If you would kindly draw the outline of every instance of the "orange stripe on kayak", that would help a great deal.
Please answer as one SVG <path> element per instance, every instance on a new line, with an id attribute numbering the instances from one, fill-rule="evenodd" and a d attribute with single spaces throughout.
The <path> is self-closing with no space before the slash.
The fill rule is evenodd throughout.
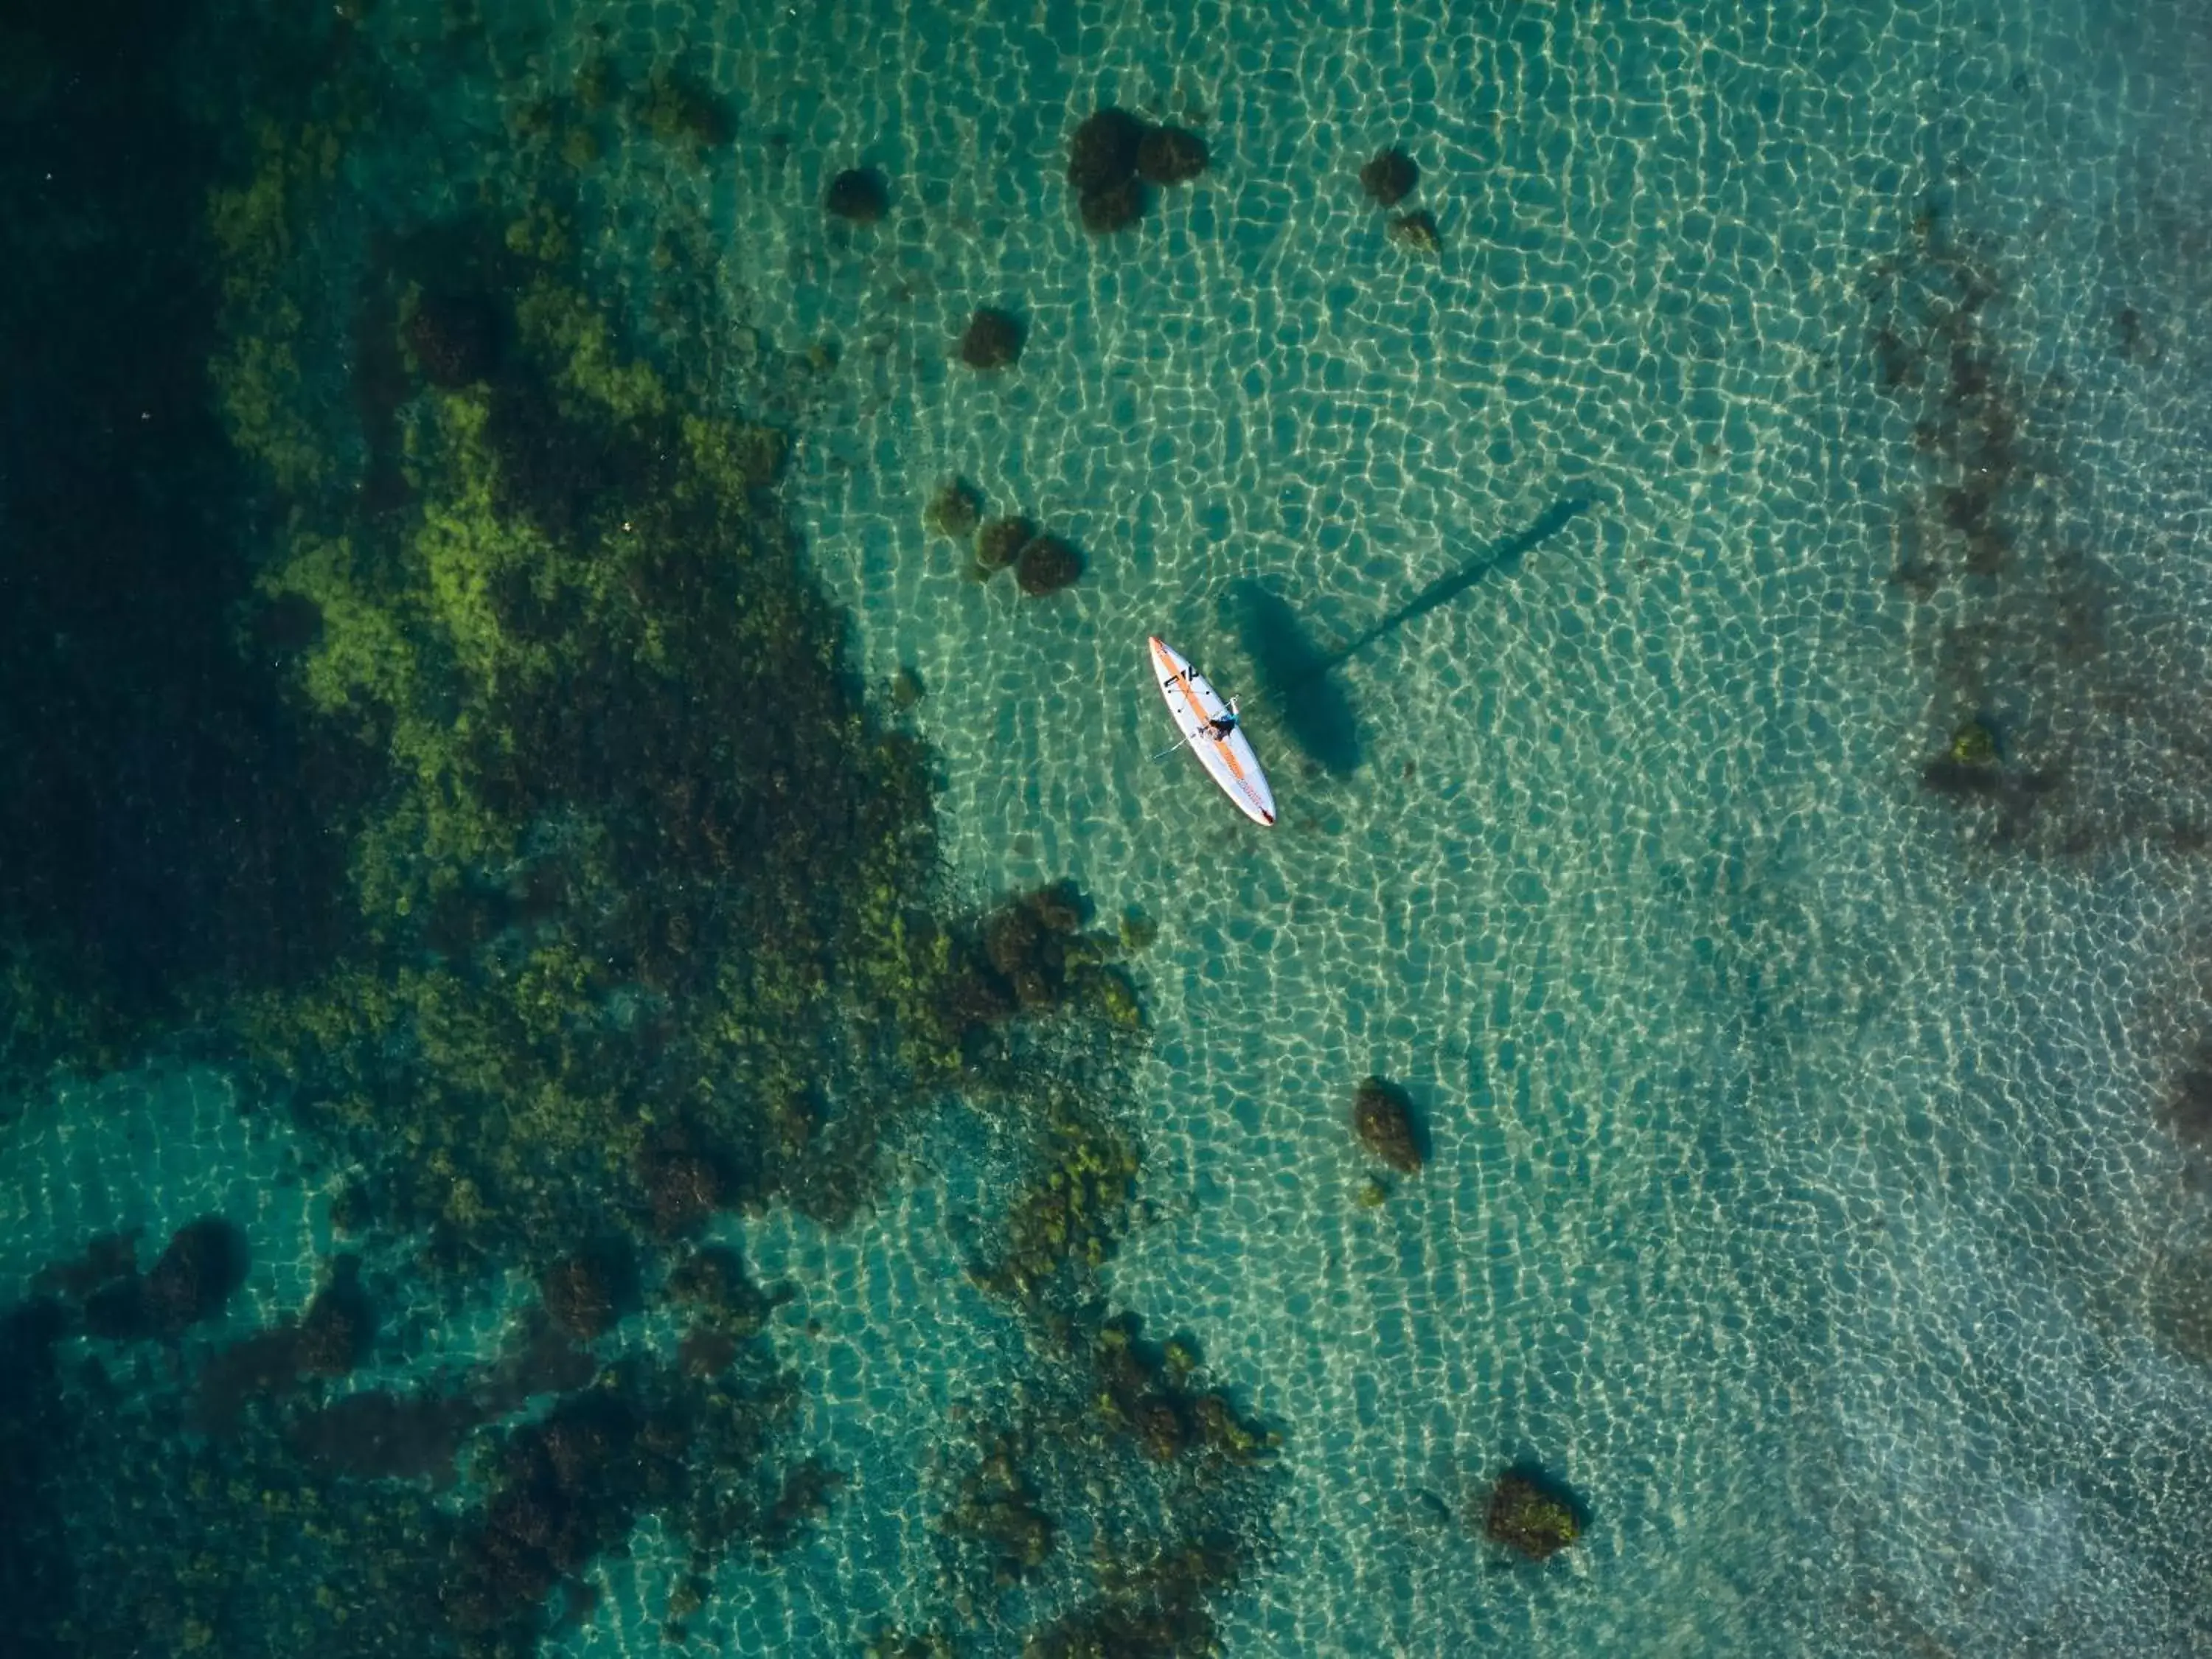
<path id="1" fill-rule="evenodd" d="M 1200 734 L 1214 744 L 1215 752 L 1223 759 L 1255 809 L 1260 805 L 1227 739 L 1214 733 L 1191 680 L 1195 669 L 1176 670 L 1168 665 L 1164 651 L 1155 647 L 1156 665 L 1167 669 L 1169 678 L 1163 683 L 1180 685 L 1200 725 Z M 1273 815 L 1261 808 L 1264 822 L 1273 824 Z"/>

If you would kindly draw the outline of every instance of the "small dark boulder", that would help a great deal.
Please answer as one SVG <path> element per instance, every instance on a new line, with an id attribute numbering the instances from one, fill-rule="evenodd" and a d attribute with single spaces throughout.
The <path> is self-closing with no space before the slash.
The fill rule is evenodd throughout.
<path id="1" fill-rule="evenodd" d="M 1018 320 L 1006 312 L 988 307 L 975 311 L 960 342 L 959 355 L 965 365 L 980 371 L 997 371 L 1018 362 L 1024 344 L 1024 331 Z"/>
<path id="2" fill-rule="evenodd" d="M 931 533 L 956 539 L 972 536 L 979 525 L 985 503 L 980 490 L 964 479 L 955 477 L 941 485 L 924 511 L 924 526 Z"/>
<path id="3" fill-rule="evenodd" d="M 1084 193 L 1079 201 L 1079 215 L 1085 230 L 1094 234 L 1109 234 L 1136 225 L 1141 218 L 1143 204 L 1142 185 L 1138 179 L 1132 176 L 1098 190 Z"/>
<path id="4" fill-rule="evenodd" d="M 1012 516 L 985 523 L 976 538 L 975 552 L 977 568 L 988 574 L 1013 565 L 1024 548 L 1035 538 L 1035 527 L 1024 518 Z"/>
<path id="5" fill-rule="evenodd" d="M 1395 205 L 1412 191 L 1419 181 L 1419 171 L 1415 162 L 1401 149 L 1393 147 L 1378 154 L 1362 167 L 1359 177 L 1364 192 L 1382 208 Z"/>
<path id="6" fill-rule="evenodd" d="M 1366 1148 L 1395 1171 L 1409 1175 L 1418 1173 L 1425 1164 L 1425 1152 L 1408 1096 L 1401 1088 L 1372 1075 L 1357 1085 L 1352 1118 L 1358 1138 Z"/>
<path id="7" fill-rule="evenodd" d="M 1948 759 L 1960 766 L 1992 768 L 2000 763 L 2002 757 L 1998 741 L 1990 726 L 1978 719 L 1964 724 L 1953 733 L 1948 750 Z"/>
<path id="8" fill-rule="evenodd" d="M 872 225 L 882 220 L 889 210 L 890 191 L 888 180 L 881 172 L 872 168 L 854 168 L 839 173 L 830 184 L 824 198 L 824 210 L 831 216 L 858 225 Z"/>
<path id="9" fill-rule="evenodd" d="M 1067 181 L 1079 192 L 1087 196 L 1120 183 L 1134 174 L 1146 131 L 1143 124 L 1126 112 L 1109 106 L 1093 113 L 1079 125 L 1071 141 Z"/>
<path id="10" fill-rule="evenodd" d="M 633 100 L 633 114 L 642 131 L 663 144 L 691 149 L 696 154 L 728 145 L 735 132 L 734 120 L 726 102 L 703 81 L 682 70 L 665 67 L 654 72 Z"/>
<path id="11" fill-rule="evenodd" d="M 1516 1469 L 1502 1475 L 1494 1485 L 1484 1513 L 1483 1525 L 1486 1536 L 1532 1559 L 1541 1560 L 1573 1544 L 1580 1535 L 1583 1523 L 1571 1500 L 1538 1476 Z"/>
<path id="12" fill-rule="evenodd" d="M 1041 597 L 1066 588 L 1079 579 L 1084 568 L 1081 556 L 1066 542 L 1047 534 L 1033 538 L 1021 550 L 1016 561 L 1016 579 L 1024 594 Z"/>
<path id="13" fill-rule="evenodd" d="M 1432 215 L 1424 210 L 1390 216 L 1385 234 L 1393 244 L 1417 255 L 1433 257 L 1441 253 L 1442 244 L 1440 230 Z"/>
<path id="14" fill-rule="evenodd" d="M 1210 156 L 1204 141 L 1195 134 L 1171 125 L 1148 130 L 1139 145 L 1137 168 L 1141 179 L 1158 185 L 1171 185 L 1194 179 L 1206 172 Z"/>

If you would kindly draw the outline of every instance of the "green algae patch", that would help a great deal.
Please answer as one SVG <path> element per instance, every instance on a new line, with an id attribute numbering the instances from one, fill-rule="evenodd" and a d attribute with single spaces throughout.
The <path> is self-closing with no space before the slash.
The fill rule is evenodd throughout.
<path id="1" fill-rule="evenodd" d="M 210 366 L 217 407 L 238 450 L 264 467 L 277 489 L 289 494 L 328 483 L 333 468 L 331 431 L 319 413 L 303 363 L 311 352 L 309 301 L 300 289 L 311 266 L 315 211 L 336 185 L 354 132 L 353 122 L 341 117 L 294 128 L 264 118 L 253 126 L 252 168 L 241 181 L 216 188 L 209 196 L 206 222 L 221 273 L 221 307 L 228 325 Z"/>
<path id="2" fill-rule="evenodd" d="M 886 1146 L 956 1101 L 1010 1156 L 974 1275 L 1036 1347 L 1040 1403 L 970 1467 L 945 1507 L 945 1536 L 994 1588 L 1072 1571 L 1061 1524 L 1099 1477 L 1158 1507 L 1159 1526 L 1076 1588 L 1092 1631 L 1152 1620 L 1187 1633 L 1210 1628 L 1201 1601 L 1239 1580 L 1248 1557 L 1206 1540 L 1257 1537 L 1275 1487 L 1275 1438 L 1206 1381 L 1193 1344 L 1155 1347 L 1097 1303 L 1098 1273 L 1133 1224 L 1140 1155 L 1115 1093 L 1147 1020 L 1127 957 L 1152 942 L 1148 923 L 1095 927 L 1091 899 L 1061 882 L 964 910 L 945 898 L 928 751 L 850 671 L 846 620 L 815 583 L 776 501 L 787 435 L 725 413 L 676 354 L 653 355 L 574 270 L 593 227 L 544 179 L 459 226 L 398 233 L 368 273 L 353 338 L 362 441 L 325 442 L 312 466 L 253 445 L 286 508 L 257 596 L 287 627 L 289 687 L 305 730 L 373 777 L 342 822 L 356 943 L 307 983 L 240 1000 L 233 1022 L 304 1125 L 347 1167 L 347 1232 L 446 1284 L 499 1273 L 537 1289 L 531 1313 L 565 1380 L 561 1403 L 476 1460 L 483 1502 L 446 1528 L 447 1605 L 465 1642 L 497 1646 L 537 1630 L 570 1595 L 571 1567 L 530 1553 L 546 1525 L 586 1559 L 652 1510 L 701 1548 L 740 1533 L 772 1549 L 801 1535 L 839 1490 L 836 1471 L 802 1465 L 777 1487 L 708 1495 L 686 1471 L 758 1464 L 789 1386 L 757 1374 L 771 1303 L 711 1233 L 717 1212 L 786 1206 L 834 1227 L 870 1202 Z M 489 1429 L 458 1406 L 394 1400 L 358 1408 L 413 1425 L 441 1480 L 455 1443 Z M 283 304 L 240 306 L 228 349 L 316 354 L 319 337 Z M 605 94 L 670 143 L 712 148 L 665 85 Z M 534 124 L 541 168 L 562 173 L 556 137 L 592 100 Z M 325 436 L 308 374 L 272 387 L 301 405 L 301 433 Z M 317 1413 L 300 1443 L 328 1449 L 362 1439 Z M 667 1601 L 672 1633 L 704 1601 L 696 1571 Z M 280 204 L 320 185 L 282 175 L 262 193 Z"/>
<path id="3" fill-rule="evenodd" d="M 811 580 L 772 497 L 787 447 L 782 433 L 696 407 L 586 294 L 547 264 L 507 252 L 488 254 L 511 281 L 505 289 L 407 289 L 392 319 L 418 382 L 390 413 L 404 510 L 373 515 L 303 504 L 258 583 L 264 602 L 297 618 L 296 696 L 328 742 L 366 751 L 383 779 L 344 830 L 364 948 L 307 988 L 246 1004 L 242 1019 L 254 1051 L 287 1080 L 308 1123 L 379 1176 L 380 1215 L 446 1265 L 514 1261 L 538 1273 L 611 1222 L 653 1241 L 695 1231 L 714 1210 L 787 1201 L 834 1225 L 867 1200 L 885 1129 L 905 1109 L 1011 1066 L 1006 1033 L 1017 1023 L 1066 1016 L 1135 1034 L 1145 1016 L 1114 936 L 1086 931 L 1089 902 L 1064 883 L 965 917 L 940 903 L 929 757 L 912 734 L 868 707 L 846 663 L 844 621 Z M 1105 1249 L 1085 1220 L 1075 1248 Z"/>
<path id="4" fill-rule="evenodd" d="M 937 1529 L 949 1542 L 944 1574 L 963 1613 L 1036 1579 L 1030 1605 L 1059 1609 L 1027 1632 L 1024 1654 L 1207 1654 L 1218 1633 L 1209 1604 L 1244 1582 L 1267 1545 L 1268 1519 L 1283 1485 L 1279 1436 L 1241 1413 L 1225 1390 L 1211 1381 L 1191 1340 L 1146 1340 L 1139 1318 L 1089 1299 L 1071 1313 L 1046 1315 L 1036 1328 L 1042 1364 L 1013 1394 L 1011 1411 L 985 1411 L 969 1427 L 973 1449 L 942 1465 Z M 1099 1513 L 1145 1517 L 1095 1538 L 1079 1569 L 1060 1545 L 1063 1515 Z"/>
<path id="5" fill-rule="evenodd" d="M 384 757 L 386 782 L 353 836 L 353 888 L 374 950 L 305 992 L 257 1004 L 247 1024 L 259 1050 L 301 1083 L 309 1115 L 345 1136 L 365 1162 L 389 1164 L 392 1219 L 541 1263 L 559 1257 L 584 1214 L 608 1201 L 647 1231 L 683 1228 L 700 1208 L 765 1198 L 830 1146 L 859 1162 L 854 1137 L 818 1136 L 813 1096 L 841 1010 L 857 1001 L 885 1024 L 938 1001 L 951 946 L 908 949 L 902 907 L 930 890 L 935 850 L 924 754 L 911 738 L 878 726 L 844 671 L 842 629 L 764 500 L 784 451 L 780 434 L 688 410 L 580 293 L 538 271 L 513 301 L 512 346 L 480 384 L 426 386 L 399 411 L 410 510 L 401 526 L 297 526 L 260 583 L 267 597 L 312 608 L 316 623 L 297 681 L 306 707 Z"/>
<path id="6" fill-rule="evenodd" d="M 975 1267 L 971 1277 L 980 1287 L 998 1295 L 1024 1300 L 1038 1297 L 1069 1263 L 1092 1269 L 1102 1266 L 1126 1230 L 1140 1161 L 1133 1146 L 1117 1132 L 1070 1114 L 1051 1121 L 1042 1139 L 1044 1154 L 1036 1170 L 1012 1204 L 1006 1222 L 1004 1254 L 990 1266 Z"/>

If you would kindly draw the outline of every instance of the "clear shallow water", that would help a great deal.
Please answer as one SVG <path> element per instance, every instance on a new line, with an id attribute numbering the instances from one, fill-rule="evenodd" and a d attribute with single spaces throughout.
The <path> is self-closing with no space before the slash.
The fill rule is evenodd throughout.
<path id="1" fill-rule="evenodd" d="M 731 154 L 705 173 L 624 150 L 588 185 L 631 216 L 601 257 L 644 293 L 657 234 L 696 236 L 756 337 L 668 345 L 720 362 L 732 404 L 796 424 L 790 507 L 874 678 L 917 670 L 956 867 L 981 891 L 1064 875 L 1163 924 L 1139 965 L 1156 1033 L 1140 1075 L 1152 1215 L 1109 1271 L 1115 1299 L 1200 1337 L 1211 1365 L 1288 1437 L 1277 1555 L 1224 1613 L 1229 1653 L 2185 1653 L 2209 1639 L 2197 1567 L 2212 1538 L 2207 1374 L 2170 1310 L 2196 1304 L 2206 1226 L 2154 1107 L 2199 1028 L 2203 876 L 2184 833 L 2204 821 L 2202 348 L 2204 33 L 2182 9 L 2110 19 L 2075 7 L 1235 8 L 635 8 L 609 25 L 618 52 L 684 54 L 737 107 Z M 773 1219 L 744 1234 L 762 1273 L 802 1286 L 805 1437 L 856 1478 L 812 1546 L 719 1581 L 733 1650 L 837 1651 L 880 1616 L 916 1613 L 933 1567 L 924 1462 L 955 1397 L 1000 1386 L 1010 1345 L 957 1268 L 960 1176 L 932 1170 L 848 1235 Z M 1141 672 L 1143 636 L 1163 631 L 1231 690 L 1255 681 L 1231 595 L 1255 580 L 1340 639 L 1571 496 L 1593 504 L 1558 534 L 1340 670 L 1362 758 L 1348 776 L 1305 764 L 1278 714 L 1254 713 L 1285 823 L 1249 833 L 1180 756 Z M 7 1219 L 24 1270 L 108 1224 L 94 1194 L 143 1156 L 167 1226 L 257 1180 L 264 1158 L 191 1095 L 183 1142 L 158 1132 L 91 1155 L 35 1111 L 9 1129 L 28 1196 Z M 1060 182 L 1066 131 L 1103 100 L 1203 130 L 1213 168 L 1110 243 L 1083 235 Z M 486 10 L 499 83 L 450 81 L 405 47 L 442 21 L 387 4 L 364 36 L 421 75 L 436 148 L 583 59 L 586 12 Z M 1592 1514 L 1585 1543 L 1543 1572 L 1504 1572 L 1421 1509 L 1525 1455 L 1563 1474 Z M 1085 549 L 1084 583 L 1046 603 L 969 581 L 921 508 L 954 471 Z M 1913 434 L 1977 367 L 2015 413 L 2003 568 L 1982 574 L 1943 496 L 1962 470 Z M 2007 808 L 1929 798 L 1919 769 L 1977 713 L 2064 784 L 1998 844 Z M 1434 1158 L 1378 1212 L 1360 1207 L 1348 1091 L 1369 1070 L 1407 1081 L 1429 1120 Z M 1415 154 L 1445 251 L 1425 264 L 1389 245 L 1355 169 L 1389 141 Z M 1876 337 L 1972 263 L 1997 292 L 1896 386 Z M 574 1647 L 652 1651 L 669 1568 L 641 1547 Z M 1028 319 L 1022 364 L 990 382 L 949 361 L 968 311 L 988 302 Z M 821 185 L 856 160 L 894 180 L 884 226 L 823 228 Z M 836 344 L 833 368 L 787 368 L 811 341 Z"/>

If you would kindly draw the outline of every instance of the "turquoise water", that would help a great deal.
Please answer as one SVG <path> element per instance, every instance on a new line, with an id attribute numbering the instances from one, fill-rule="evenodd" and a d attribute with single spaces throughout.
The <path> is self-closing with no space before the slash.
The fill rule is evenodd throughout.
<path id="1" fill-rule="evenodd" d="M 1153 1030 L 1130 1079 L 1146 1153 L 1140 1221 L 1103 1275 L 1116 1303 L 1197 1336 L 1212 1370 L 1286 1438 L 1264 1563 L 1216 1609 L 1227 1655 L 2181 1655 L 2212 1644 L 2209 1217 L 2159 1107 L 2204 1028 L 2204 525 L 2207 125 L 2212 39 L 2190 9 L 2008 4 L 1487 7 L 1169 4 L 484 6 L 482 59 L 454 70 L 442 12 L 386 0 L 357 37 L 420 101 L 425 125 L 349 164 L 348 192 L 468 199 L 471 132 L 605 48 L 641 63 L 675 52 L 732 101 L 735 138 L 710 167 L 619 147 L 580 185 L 611 230 L 586 258 L 645 337 L 795 438 L 784 502 L 873 683 L 915 672 L 955 876 L 985 895 L 1061 878 L 1161 923 L 1135 968 Z M 1006 1388 L 1016 1345 L 961 1268 L 974 1171 L 927 1144 L 877 1211 L 834 1236 L 781 1212 L 718 1224 L 799 1300 L 778 1316 L 804 1385 L 794 1437 L 851 1476 L 811 1543 L 720 1569 L 713 1607 L 728 1652 L 848 1652 L 878 1621 L 927 1625 L 943 1601 L 933 1514 L 948 1413 Z M 0 1291 L 99 1231 L 228 1213 L 256 1242 L 237 1329 L 311 1292 L 326 1172 L 286 1128 L 236 1115 L 222 1074 L 162 1066 L 63 1090 L 1 1128 Z M 1248 827 L 1182 755 L 1143 669 L 1145 635 L 1161 632 L 1231 692 L 1261 678 L 1241 584 L 1272 592 L 1325 648 L 1567 502 L 1588 510 L 1338 670 L 1357 754 L 1307 755 L 1279 706 L 1249 711 L 1284 823 Z M 1212 167 L 1110 240 L 1085 235 L 1061 182 L 1066 133 L 1105 101 L 1203 132 Z M 974 581 L 921 509 L 954 473 L 1084 549 L 1083 581 L 1048 601 Z M 1524 1457 L 1569 1482 L 1590 1517 L 1584 1540 L 1542 1569 L 1511 1565 L 1433 1514 Z M 647 1524 L 562 1652 L 653 1652 L 675 1561 Z M 1370 1209 L 1346 1106 L 1369 1072 L 1409 1086 L 1433 1140 L 1429 1166 Z M 1393 142 L 1416 157 L 1442 255 L 1409 257 L 1358 187 L 1358 163 Z M 1970 720 L 1997 733 L 2008 783 L 1948 800 L 1922 775 Z M 496 1285 L 362 1384 L 487 1352 Z M 696 248 L 726 335 L 653 304 L 659 236 Z M 979 378 L 951 346 L 978 304 L 1026 319 L 1019 365 Z M 892 180 L 881 226 L 823 224 L 822 188 L 855 161 Z M 1015 1650 L 986 1613 L 975 1651 Z"/>

